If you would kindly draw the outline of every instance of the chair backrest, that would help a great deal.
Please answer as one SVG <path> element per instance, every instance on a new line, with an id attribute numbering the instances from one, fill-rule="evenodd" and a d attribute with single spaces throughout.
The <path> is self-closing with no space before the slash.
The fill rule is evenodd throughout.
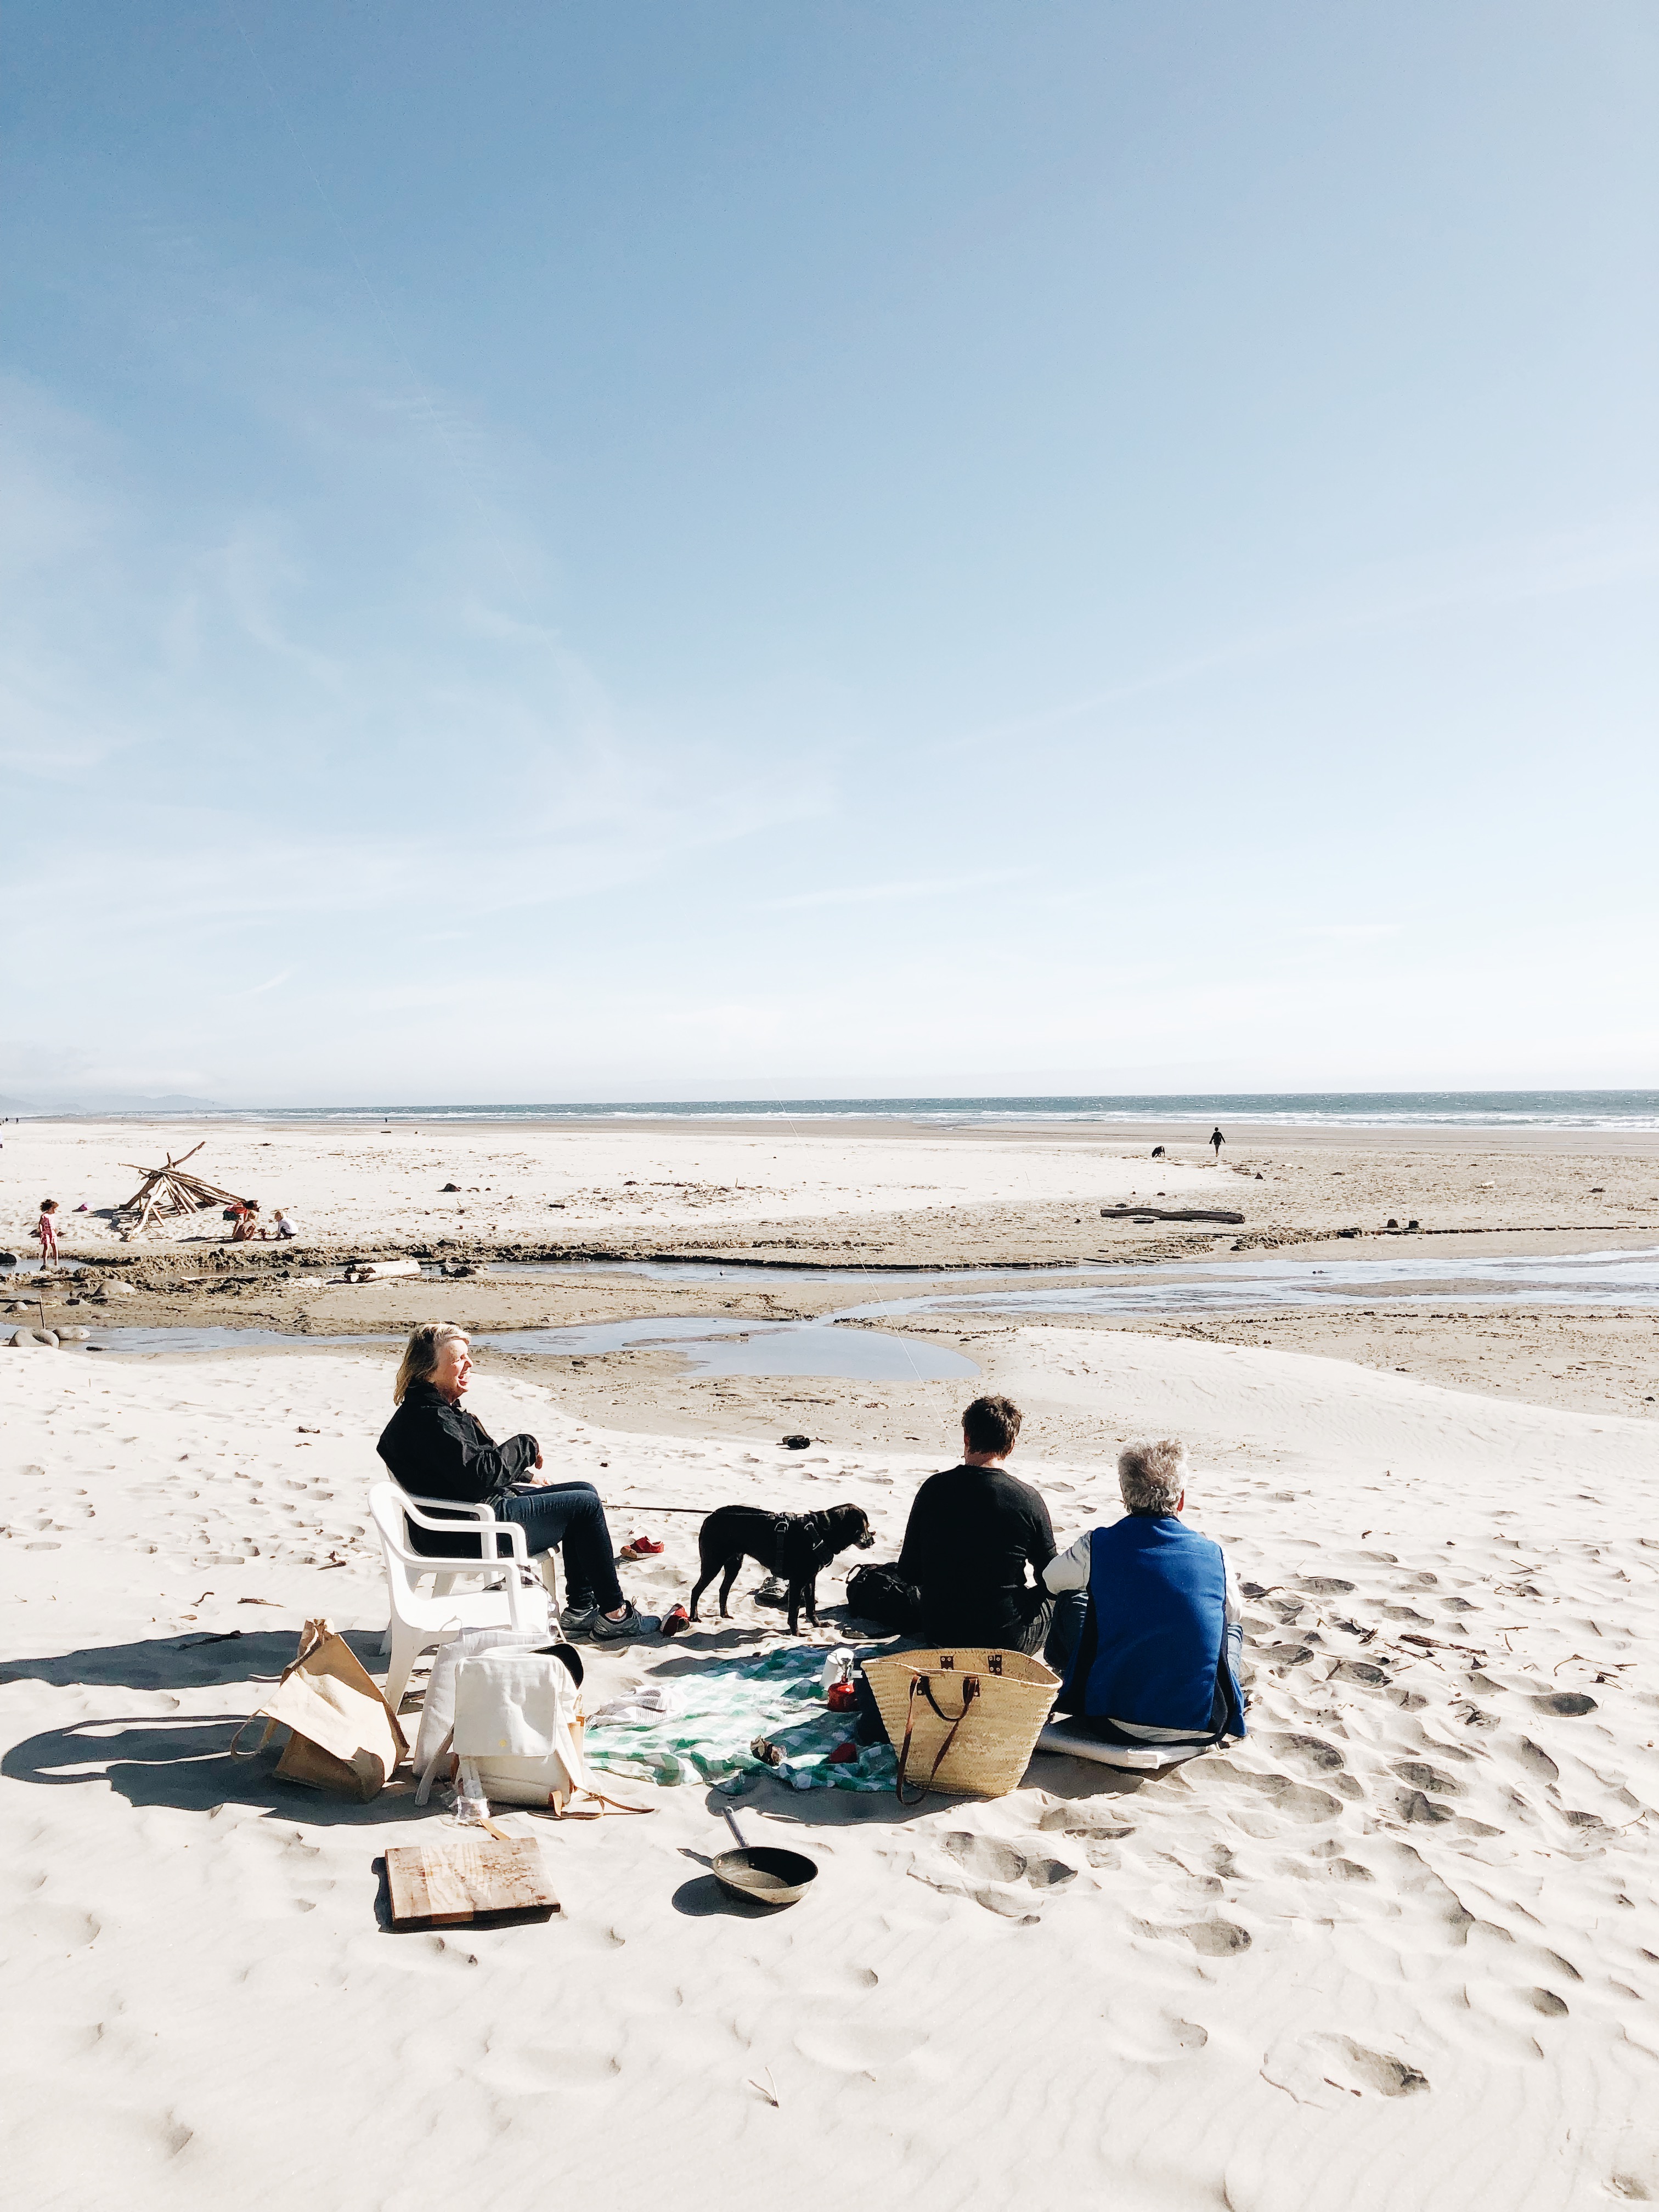
<path id="1" fill-rule="evenodd" d="M 400 1554 L 410 1548 L 400 1490 L 390 1480 L 373 1484 L 369 1494 L 370 1512 L 381 1543 L 386 1574 L 404 1591 L 412 1593 L 414 1576 L 421 1571 L 411 1568 Z"/>

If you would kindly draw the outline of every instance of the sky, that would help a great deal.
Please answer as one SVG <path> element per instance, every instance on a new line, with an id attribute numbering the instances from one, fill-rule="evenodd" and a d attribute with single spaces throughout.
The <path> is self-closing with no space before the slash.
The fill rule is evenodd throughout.
<path id="1" fill-rule="evenodd" d="M 1659 547 L 1659 20 L 1646 0 L 838 0 L 352 1 L 12 0 L 3 87 L 0 784 L 5 793 L 0 1094 L 30 1099 L 180 1093 L 234 1104 L 1659 1084 L 1654 947 Z"/>

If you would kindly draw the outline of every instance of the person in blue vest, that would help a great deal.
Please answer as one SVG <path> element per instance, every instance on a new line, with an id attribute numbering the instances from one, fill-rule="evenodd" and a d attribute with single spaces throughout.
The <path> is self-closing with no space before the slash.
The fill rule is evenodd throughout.
<path id="1" fill-rule="evenodd" d="M 1120 1520 L 1087 1532 L 1043 1569 L 1042 1581 L 1052 1594 L 1088 1593 L 1076 1644 L 1066 1656 L 1065 1681 L 1055 1704 L 1103 1741 L 1127 1747 L 1167 1747 L 1187 1757 L 1246 1730 L 1238 1672 L 1243 1629 L 1238 1583 L 1220 1545 L 1183 1522 L 1186 1474 L 1185 1447 L 1174 1439 L 1127 1447 L 1119 1458 L 1119 1485 L 1126 1511 Z"/>

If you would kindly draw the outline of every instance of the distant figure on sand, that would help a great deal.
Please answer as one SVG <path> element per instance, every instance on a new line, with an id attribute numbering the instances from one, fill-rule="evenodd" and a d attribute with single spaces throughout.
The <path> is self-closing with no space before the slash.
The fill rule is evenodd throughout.
<path id="1" fill-rule="evenodd" d="M 276 1211 L 274 1220 L 274 1235 L 277 1240 L 289 1240 L 298 1237 L 297 1225 L 291 1216 L 280 1205 Z"/>
<path id="2" fill-rule="evenodd" d="M 55 1218 L 58 1210 L 58 1202 L 52 1198 L 42 1201 L 38 1224 L 34 1235 L 41 1248 L 42 1266 L 56 1264 L 58 1258 Z"/>
<path id="3" fill-rule="evenodd" d="M 230 1209 L 233 1218 L 231 1241 L 234 1243 L 254 1241 L 259 1234 L 257 1218 L 258 1203 L 250 1202 L 245 1205 L 238 1205 Z"/>
<path id="4" fill-rule="evenodd" d="M 586 1632 L 599 1642 L 628 1641 L 657 1629 L 658 1617 L 640 1613 L 621 1591 L 614 1567 L 614 1545 L 597 1491 L 586 1481 L 556 1481 L 543 1473 L 543 1456 L 534 1436 L 521 1432 L 498 1446 L 460 1401 L 471 1372 L 469 1338 L 453 1325 L 434 1323 L 417 1328 L 410 1338 L 393 1386 L 397 1411 L 379 1440 L 378 1453 L 400 1486 L 416 1499 L 489 1505 L 495 1517 L 520 1524 L 532 1556 L 562 1549 L 568 1601 L 560 1619 L 566 1633 Z M 439 1538 L 415 1523 L 407 1523 L 412 1550 L 477 1558 L 479 1537 Z"/>
<path id="5" fill-rule="evenodd" d="M 1169 1439 L 1126 1448 L 1117 1463 L 1125 1515 L 1115 1522 L 1087 1532 L 1044 1568 L 1042 1582 L 1061 1603 L 1082 1591 L 1088 1600 L 1074 1644 L 1062 1660 L 1066 1678 L 1055 1709 L 1077 1715 L 1090 1735 L 1120 1747 L 1167 1746 L 1186 1757 L 1246 1731 L 1237 1669 L 1242 1650 L 1242 1610 L 1237 1581 L 1220 1545 L 1184 1523 L 1186 1462 L 1183 1445 Z M 1058 1641 L 1076 1618 L 1056 1623 Z"/>
<path id="6" fill-rule="evenodd" d="M 1209 1141 L 1213 1148 L 1218 1164 L 1219 1152 L 1225 1140 L 1223 1133 L 1217 1126 L 1212 1131 L 1212 1136 Z"/>

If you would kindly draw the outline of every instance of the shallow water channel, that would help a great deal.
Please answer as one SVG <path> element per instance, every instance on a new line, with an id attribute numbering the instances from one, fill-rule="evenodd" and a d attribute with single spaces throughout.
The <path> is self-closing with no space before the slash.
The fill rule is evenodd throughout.
<path id="1" fill-rule="evenodd" d="M 477 1332 L 475 1343 L 518 1353 L 596 1358 L 621 1351 L 674 1352 L 695 1376 L 787 1376 L 883 1382 L 964 1378 L 980 1370 L 956 1349 L 894 1332 L 906 1317 L 957 1316 L 1012 1321 L 1040 1314 L 1137 1317 L 1321 1308 L 1534 1305 L 1644 1310 L 1659 1309 L 1659 1249 L 1451 1258 L 1438 1266 L 1422 1247 L 1385 1260 L 1329 1256 L 1052 1267 L 1009 1276 L 954 1270 L 923 1274 L 848 1269 L 737 1268 L 692 1261 L 497 1263 L 490 1274 L 628 1274 L 678 1283 L 855 1286 L 867 1296 L 840 1310 L 805 1320 L 768 1322 L 697 1314 L 610 1321 L 559 1328 Z M 400 1342 L 394 1337 L 304 1335 L 252 1328 L 93 1328 L 92 1345 L 111 1353 L 143 1354 L 272 1349 L 339 1349 Z"/>
<path id="2" fill-rule="evenodd" d="M 974 1362 L 949 1347 L 862 1328 L 836 1328 L 823 1322 L 758 1322 L 698 1316 L 638 1319 L 562 1328 L 474 1332 L 472 1344 L 522 1354 L 583 1358 L 629 1350 L 670 1351 L 684 1357 L 688 1374 L 700 1376 L 792 1376 L 902 1382 L 972 1377 L 980 1372 Z M 125 1355 L 236 1352 L 252 1349 L 333 1350 L 401 1346 L 402 1336 L 359 1334 L 336 1336 L 268 1330 L 181 1327 L 94 1328 L 87 1349 Z"/>

